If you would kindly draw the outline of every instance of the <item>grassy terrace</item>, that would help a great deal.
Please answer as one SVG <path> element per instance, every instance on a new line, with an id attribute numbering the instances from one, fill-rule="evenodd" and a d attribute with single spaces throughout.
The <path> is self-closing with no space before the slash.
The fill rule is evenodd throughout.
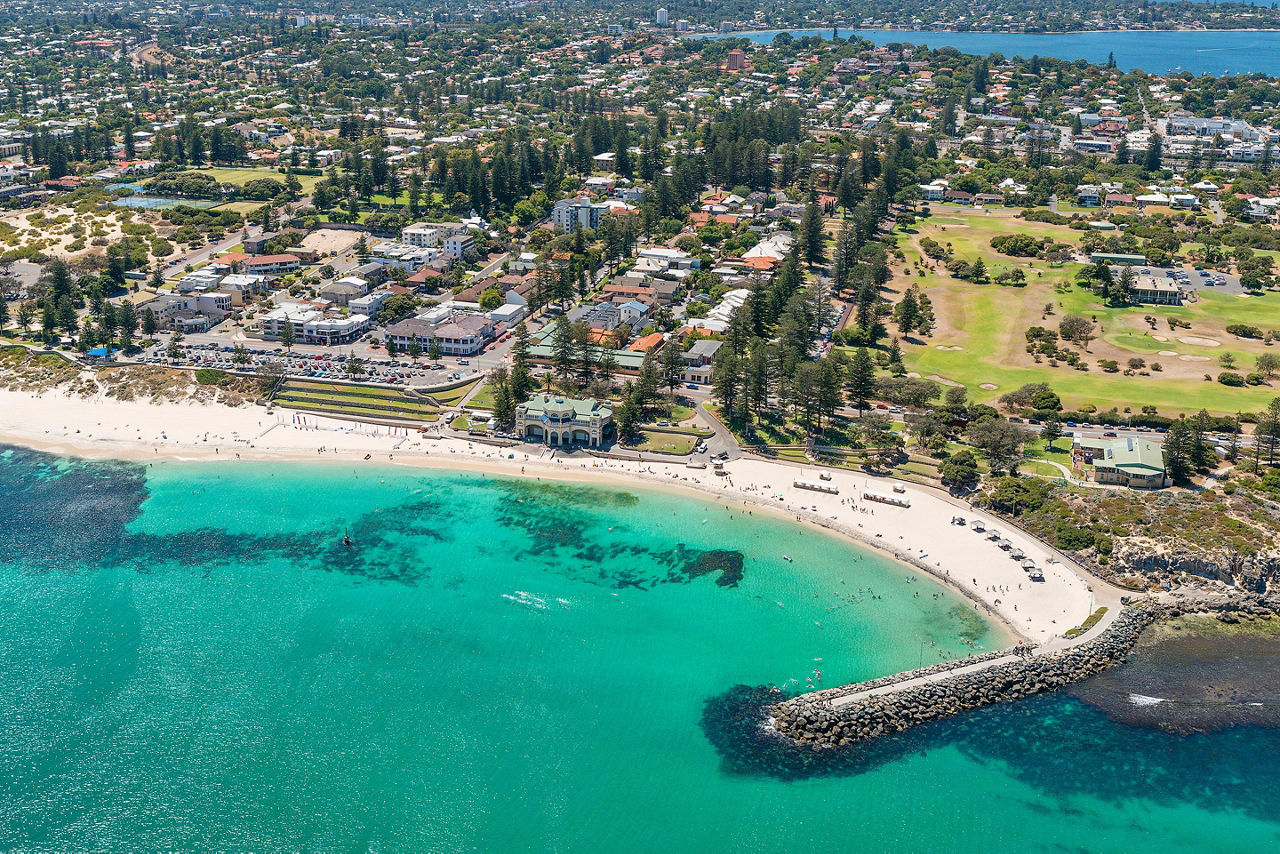
<path id="1" fill-rule="evenodd" d="M 476 385 L 480 380 L 478 379 L 463 385 L 443 391 L 437 392 L 427 391 L 431 398 L 438 402 L 442 407 L 448 407 L 456 404 L 462 400 Z M 492 403 L 490 398 L 490 403 L 486 408 L 492 408 Z"/>
<path id="2" fill-rule="evenodd" d="M 350 417 L 356 419 L 379 420 L 402 420 L 422 422 L 433 422 L 439 418 L 437 411 L 416 413 L 394 408 L 370 406 L 359 404 L 337 403 L 326 401 L 315 401 L 307 399 L 293 399 L 289 400 L 277 399 L 277 404 L 288 408 L 325 414 Z"/>
<path id="3" fill-rule="evenodd" d="M 383 419 L 401 419 L 419 421 L 435 421 L 439 415 L 439 407 L 425 401 L 408 397 L 402 390 L 351 384 L 333 384 L 298 381 L 285 382 L 273 400 L 278 405 L 308 411 L 333 413 L 356 418 Z"/>
<path id="4" fill-rule="evenodd" d="M 932 299 L 939 324 L 931 338 L 904 342 L 905 365 L 920 375 L 964 384 L 973 399 L 988 402 L 1025 383 L 1049 382 L 1069 408 L 1092 402 L 1101 408 L 1155 405 L 1166 416 L 1205 408 L 1220 413 L 1259 409 L 1280 392 L 1274 385 L 1231 389 L 1215 381 L 1223 369 L 1217 360 L 1225 351 L 1235 355 L 1237 373 L 1252 372 L 1257 354 L 1276 351 L 1261 341 L 1240 339 L 1226 332 L 1226 325 L 1244 323 L 1265 330 L 1280 329 L 1280 294 L 1247 297 L 1202 291 L 1198 302 L 1179 307 L 1109 307 L 1092 293 L 1073 284 L 1079 264 L 1068 263 L 1056 269 L 1039 260 L 1001 256 L 988 246 L 992 236 L 1019 232 L 1079 245 L 1079 233 L 1065 227 L 1020 220 L 1007 211 L 949 211 L 920 222 L 915 234 L 899 233 L 908 268 L 897 271 L 890 287 L 901 290 L 914 281 Z M 1025 330 L 1033 325 L 1054 329 L 1066 314 L 1081 314 L 1096 321 L 1098 337 L 1081 356 L 1090 364 L 1088 372 L 1036 362 L 1025 351 Z M 993 274 L 1017 265 L 1028 275 L 1027 287 L 975 284 L 951 278 L 942 265 L 930 262 L 919 250 L 919 241 L 926 236 L 951 247 L 958 257 L 971 261 L 981 256 Z M 1099 360 L 1114 359 L 1123 367 L 1134 357 L 1162 366 L 1147 376 L 1102 372 Z M 912 268 L 917 260 L 936 267 L 921 278 Z M 1168 318 L 1186 321 L 1192 328 L 1170 329 Z M 1043 314 L 1046 303 L 1053 305 L 1053 314 Z M 1155 317 L 1154 329 L 1144 318 Z"/>

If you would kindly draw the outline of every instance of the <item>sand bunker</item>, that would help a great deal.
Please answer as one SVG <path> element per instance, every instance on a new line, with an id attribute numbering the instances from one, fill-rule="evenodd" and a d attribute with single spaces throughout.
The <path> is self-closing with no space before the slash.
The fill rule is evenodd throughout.
<path id="1" fill-rule="evenodd" d="M 999 387 L 995 384 L 989 383 L 982 383 L 979 387 L 985 390 L 995 390 Z"/>
<path id="2" fill-rule="evenodd" d="M 964 349 L 962 346 L 948 345 L 937 345 L 937 349 L 941 351 L 961 351 Z"/>
<path id="3" fill-rule="evenodd" d="M 1158 335 L 1152 335 L 1153 340 L 1164 342 L 1168 341 L 1168 338 L 1166 336 Z"/>
<path id="4" fill-rule="evenodd" d="M 947 379 L 935 374 L 930 375 L 925 378 L 946 386 L 960 387 L 964 384 Z"/>
<path id="5" fill-rule="evenodd" d="M 1220 346 L 1222 343 L 1214 339 L 1195 336 L 1185 336 L 1178 339 L 1182 343 L 1195 346 L 1212 347 Z"/>
<path id="6" fill-rule="evenodd" d="M 1211 361 L 1209 357 L 1205 356 L 1191 355 L 1180 355 L 1177 359 L 1187 362 L 1206 362 Z"/>
<path id="7" fill-rule="evenodd" d="M 1170 350 L 1160 350 L 1157 355 L 1166 356 L 1177 356 L 1179 352 Z"/>

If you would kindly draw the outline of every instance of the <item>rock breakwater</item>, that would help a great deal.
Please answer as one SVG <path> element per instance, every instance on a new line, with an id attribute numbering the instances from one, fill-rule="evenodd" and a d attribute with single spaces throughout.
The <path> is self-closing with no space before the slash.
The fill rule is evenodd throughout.
<path id="1" fill-rule="evenodd" d="M 766 707 L 773 733 L 798 745 L 817 751 L 845 746 L 997 703 L 1053 690 L 1100 672 L 1125 657 L 1146 627 L 1171 614 L 1166 606 L 1148 602 L 1126 608 L 1096 636 L 1067 648 L 1035 655 L 1025 646 L 821 692 L 791 698 Z"/>
<path id="2" fill-rule="evenodd" d="M 864 773 L 963 731 L 980 738 L 963 712 L 1051 691 L 1085 679 L 1128 658 L 1142 633 L 1154 623 L 1186 614 L 1208 614 L 1227 624 L 1280 617 L 1280 599 L 1238 592 L 1180 590 L 1123 607 L 1111 621 L 1067 648 L 1039 653 L 1025 645 L 786 699 L 773 687 L 739 685 L 705 701 L 701 727 L 732 773 L 802 780 L 817 776 Z"/>

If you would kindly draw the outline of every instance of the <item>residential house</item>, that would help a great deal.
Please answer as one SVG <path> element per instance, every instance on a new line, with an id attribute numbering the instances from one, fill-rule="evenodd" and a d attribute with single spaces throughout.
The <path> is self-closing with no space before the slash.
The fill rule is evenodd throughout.
<path id="1" fill-rule="evenodd" d="M 715 339 L 700 339 L 681 354 L 685 366 L 682 373 L 682 379 L 686 382 L 701 384 L 707 384 L 712 383 L 714 359 L 723 342 Z"/>
<path id="2" fill-rule="evenodd" d="M 1076 188 L 1076 194 L 1078 205 L 1085 207 L 1096 207 L 1101 206 L 1104 194 L 1100 187 L 1093 185 L 1081 185 Z"/>
<path id="3" fill-rule="evenodd" d="M 296 255 L 288 254 L 279 254 L 277 255 L 262 255 L 253 257 L 243 263 L 243 268 L 247 274 L 270 276 L 294 271 L 300 269 L 301 261 Z"/>

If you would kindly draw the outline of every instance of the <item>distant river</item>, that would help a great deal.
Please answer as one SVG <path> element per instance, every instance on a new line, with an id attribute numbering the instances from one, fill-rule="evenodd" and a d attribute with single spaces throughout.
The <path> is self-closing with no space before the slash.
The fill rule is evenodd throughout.
<path id="1" fill-rule="evenodd" d="M 1158 73 L 1189 71 L 1195 74 L 1219 75 L 1260 72 L 1280 78 L 1280 32 L 1190 31 L 1150 32 L 1097 32 L 1046 35 L 1042 34 L 841 29 L 839 35 L 844 38 L 855 35 L 878 44 L 901 42 L 939 47 L 952 46 L 966 53 L 1053 57 L 1070 60 L 1084 59 L 1093 62 L 1105 62 L 1112 52 L 1121 68 Z M 778 31 L 734 34 L 759 43 L 770 43 Z M 830 36 L 831 29 L 790 30 L 793 36 Z"/>
<path id="2" fill-rule="evenodd" d="M 957 594 L 842 539 L 757 512 L 748 517 L 704 496 L 377 466 L 89 462 L 0 450 L 0 849 L 34 851 L 287 851 L 811 852 L 1280 851 L 1280 730 L 1244 726 L 1191 739 L 1112 723 L 1100 711 L 1064 694 L 1007 704 L 878 743 L 856 767 L 800 781 L 738 773 L 711 744 L 703 704 L 736 684 L 775 684 L 792 690 L 875 676 L 1004 643 Z"/>

